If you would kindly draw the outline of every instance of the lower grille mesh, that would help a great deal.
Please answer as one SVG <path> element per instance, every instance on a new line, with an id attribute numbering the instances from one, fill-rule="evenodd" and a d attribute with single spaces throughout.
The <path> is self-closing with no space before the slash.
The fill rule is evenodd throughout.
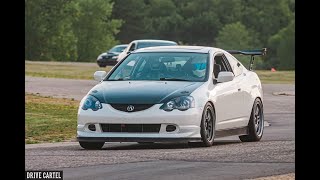
<path id="1" fill-rule="evenodd" d="M 137 133 L 159 133 L 161 125 L 162 124 L 100 124 L 103 132 L 120 132 Z"/>

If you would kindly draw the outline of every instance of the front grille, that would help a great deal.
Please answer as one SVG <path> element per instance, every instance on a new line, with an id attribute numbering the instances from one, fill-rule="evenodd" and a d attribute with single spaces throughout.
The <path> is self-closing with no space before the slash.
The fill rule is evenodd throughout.
<path id="1" fill-rule="evenodd" d="M 113 108 L 120 111 L 129 112 L 133 112 L 145 110 L 153 106 L 153 104 L 110 104 Z M 129 106 L 133 106 L 134 107 L 132 111 L 129 111 L 128 108 Z"/>
<path id="2" fill-rule="evenodd" d="M 159 133 L 161 125 L 162 124 L 100 124 L 103 132 L 120 132 L 137 133 Z"/>

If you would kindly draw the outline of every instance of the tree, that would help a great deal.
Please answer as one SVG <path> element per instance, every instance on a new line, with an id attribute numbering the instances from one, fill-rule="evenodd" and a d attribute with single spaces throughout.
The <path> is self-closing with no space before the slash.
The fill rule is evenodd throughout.
<path id="1" fill-rule="evenodd" d="M 291 70 L 295 69 L 295 21 L 293 20 L 288 26 L 282 29 L 276 34 L 271 37 L 270 37 L 269 41 L 270 51 L 270 61 L 266 63 L 268 68 L 273 67 L 275 67 L 284 70 Z"/>
<path id="2" fill-rule="evenodd" d="M 71 20 L 68 15 L 68 9 L 70 5 L 70 1 L 60 0 L 50 1 L 52 0 L 25 0 L 25 44 L 26 58 L 33 60 L 71 60 L 75 58 L 76 54 L 76 46 L 75 44 L 76 38 L 71 31 Z"/>
<path id="3" fill-rule="evenodd" d="M 69 61 L 86 61 L 95 59 L 98 54 L 105 51 L 115 45 L 117 42 L 114 37 L 121 25 L 121 20 L 110 19 L 112 8 L 112 3 L 104 0 L 80 0 L 76 1 L 66 0 L 25 0 L 25 43 L 26 59 L 35 60 L 46 60 Z"/>
<path id="4" fill-rule="evenodd" d="M 223 27 L 219 32 L 218 36 L 215 41 L 216 42 L 214 46 L 220 48 L 228 50 L 228 49 L 233 50 L 257 49 L 261 48 L 260 43 L 257 38 L 257 34 L 253 31 L 252 30 L 248 30 L 242 23 L 238 22 L 230 24 L 228 24 Z M 249 65 L 249 57 L 245 57 L 237 55 L 236 58 L 244 64 L 244 66 L 248 67 Z M 261 61 L 261 59 L 257 58 L 256 57 L 256 61 Z"/>
<path id="5" fill-rule="evenodd" d="M 243 9 L 242 11 L 241 22 L 247 27 L 251 28 L 259 34 L 259 40 L 265 44 L 267 43 L 269 37 L 273 35 L 282 28 L 286 27 L 292 18 L 292 12 L 290 8 L 292 5 L 292 0 L 276 0 L 278 1 L 270 0 L 262 0 L 258 2 L 255 0 L 247 0 L 242 2 Z"/>
<path id="6" fill-rule="evenodd" d="M 32 60 L 88 61 L 95 59 L 97 55 L 118 43 L 128 43 L 136 39 L 163 39 L 176 41 L 181 44 L 210 46 L 212 45 L 228 49 L 247 49 L 268 47 L 267 54 L 262 63 L 257 56 L 257 67 L 266 68 L 273 66 L 286 69 L 294 68 L 294 57 L 288 58 L 294 49 L 294 24 L 295 0 L 262 0 L 258 2 L 254 0 L 158 0 L 79 0 L 75 1 L 69 0 L 25 0 L 25 42 L 26 58 Z M 238 57 L 244 64 L 248 64 L 248 57 Z"/>
<path id="7" fill-rule="evenodd" d="M 253 48 L 255 47 L 257 43 L 255 39 L 256 37 L 253 36 L 242 23 L 238 22 L 230 24 L 228 24 L 223 27 L 219 32 L 218 36 L 216 39 L 216 46 L 220 48 L 227 49 L 248 49 Z"/>
<path id="8" fill-rule="evenodd" d="M 114 5 L 111 18 L 114 19 L 119 19 L 123 20 L 123 24 L 120 28 L 120 32 L 116 35 L 116 39 L 120 40 L 120 42 L 125 43 L 129 43 L 133 40 L 137 39 L 141 39 L 145 37 L 146 29 L 144 24 L 143 21 L 144 18 L 147 14 L 146 4 L 145 4 L 144 0 L 113 0 L 114 4 Z"/>
<path id="9" fill-rule="evenodd" d="M 143 19 L 143 23 L 145 28 L 145 38 L 160 39 L 166 39 L 175 41 L 179 41 L 180 37 L 180 32 L 183 21 L 182 17 L 176 12 L 176 7 L 174 3 L 170 0 L 150 0 L 146 5 L 146 9 L 149 11 L 145 11 L 146 15 Z"/>
<path id="10" fill-rule="evenodd" d="M 117 42 L 114 37 L 115 34 L 118 33 L 118 29 L 121 25 L 121 21 L 110 18 L 112 10 L 112 4 L 105 0 L 79 0 L 75 3 L 79 8 L 79 14 L 76 21 L 74 23 L 74 32 L 78 39 L 77 44 L 78 57 L 77 61 L 86 61 L 96 59 L 97 55 L 105 51 L 115 45 Z"/>
<path id="11" fill-rule="evenodd" d="M 218 14 L 214 10 L 214 1 L 210 0 L 201 0 L 197 1 L 189 0 L 185 2 L 179 0 L 180 4 L 177 4 L 178 9 L 177 11 L 182 18 L 182 25 L 180 31 L 179 29 L 180 35 L 180 41 L 187 44 L 194 45 L 210 45 L 218 33 L 219 29 L 222 25 L 219 18 Z"/>

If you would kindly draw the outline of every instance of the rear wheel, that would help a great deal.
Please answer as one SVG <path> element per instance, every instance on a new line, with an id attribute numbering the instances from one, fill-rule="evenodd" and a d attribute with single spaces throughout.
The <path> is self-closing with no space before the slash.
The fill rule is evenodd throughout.
<path id="1" fill-rule="evenodd" d="M 260 99 L 257 98 L 254 103 L 251 114 L 248 126 L 248 135 L 239 136 L 240 140 L 243 142 L 249 142 L 258 141 L 262 138 L 264 127 L 264 122 L 263 105 Z"/>
<path id="2" fill-rule="evenodd" d="M 97 150 L 102 148 L 104 144 L 104 142 L 87 142 L 79 141 L 80 146 L 85 149 L 93 150 Z"/>
<path id="3" fill-rule="evenodd" d="M 207 103 L 204 109 L 201 122 L 201 133 L 202 145 L 208 147 L 212 146 L 213 144 L 214 139 L 215 135 L 215 121 L 216 119 L 215 112 L 211 104 L 209 103 Z"/>

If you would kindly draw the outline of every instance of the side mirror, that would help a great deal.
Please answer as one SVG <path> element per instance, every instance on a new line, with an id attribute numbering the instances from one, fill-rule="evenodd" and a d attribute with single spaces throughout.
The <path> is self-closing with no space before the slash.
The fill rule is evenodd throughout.
<path id="1" fill-rule="evenodd" d="M 99 81 L 99 82 L 108 74 L 104 71 L 96 71 L 94 74 L 94 80 Z"/>
<path id="2" fill-rule="evenodd" d="M 219 72 L 217 80 L 217 82 L 221 83 L 224 82 L 232 81 L 234 78 L 234 74 L 232 72 L 222 71 L 223 72 Z"/>

